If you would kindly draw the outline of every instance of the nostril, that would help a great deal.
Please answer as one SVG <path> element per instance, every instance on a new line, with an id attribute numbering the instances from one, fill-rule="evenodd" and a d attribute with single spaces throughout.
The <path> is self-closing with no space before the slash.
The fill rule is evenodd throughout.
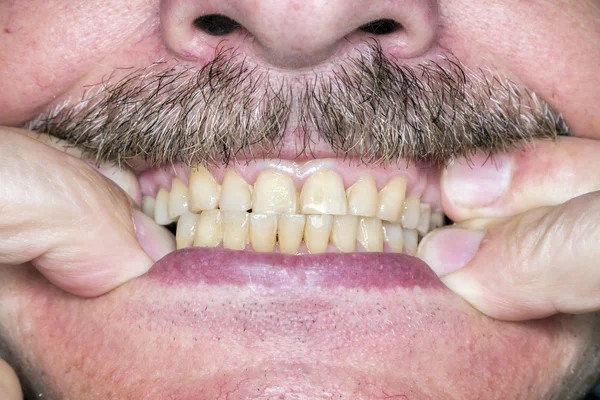
<path id="1" fill-rule="evenodd" d="M 194 21 L 194 25 L 198 28 L 211 35 L 216 36 L 224 36 L 234 32 L 242 26 L 239 23 L 232 19 L 223 15 L 217 14 L 211 14 L 196 18 Z"/>
<path id="2" fill-rule="evenodd" d="M 372 21 L 366 24 L 362 25 L 359 29 L 364 32 L 373 34 L 378 35 L 386 35 L 394 32 L 401 28 L 401 24 L 391 19 L 380 19 L 378 20 Z"/>

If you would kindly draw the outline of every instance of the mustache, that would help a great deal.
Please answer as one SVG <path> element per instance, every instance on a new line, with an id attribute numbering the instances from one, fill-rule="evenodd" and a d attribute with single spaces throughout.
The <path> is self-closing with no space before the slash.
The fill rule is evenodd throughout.
<path id="1" fill-rule="evenodd" d="M 213 60 L 198 70 L 178 65 L 167 69 L 159 63 L 137 71 L 114 83 L 104 82 L 73 105 L 63 105 L 30 121 L 24 128 L 55 136 L 78 148 L 98 162 L 113 162 L 119 165 L 133 159 L 142 159 L 154 166 L 181 162 L 191 165 L 226 165 L 238 159 L 247 160 L 267 155 L 275 158 L 289 146 L 289 137 L 293 138 L 298 156 L 311 155 L 317 145 L 325 145 L 338 157 L 355 157 L 366 163 L 395 163 L 414 160 L 443 165 L 457 157 L 473 155 L 476 151 L 499 152 L 512 150 L 536 138 L 552 139 L 570 132 L 564 120 L 536 95 L 486 71 L 469 71 L 457 59 L 445 58 L 438 62 L 426 61 L 409 67 L 387 58 L 377 42 L 364 44 L 362 51 L 342 61 L 327 71 L 306 73 L 292 77 L 274 73 L 258 66 L 253 66 L 231 49 L 220 49 Z"/>

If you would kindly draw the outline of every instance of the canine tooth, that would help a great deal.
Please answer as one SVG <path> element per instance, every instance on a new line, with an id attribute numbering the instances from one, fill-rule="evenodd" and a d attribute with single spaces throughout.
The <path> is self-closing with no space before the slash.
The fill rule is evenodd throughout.
<path id="1" fill-rule="evenodd" d="M 238 250 L 244 250 L 249 240 L 249 222 L 248 213 L 244 211 L 223 211 L 223 247 L 227 249 Z"/>
<path id="2" fill-rule="evenodd" d="M 326 252 L 333 223 L 333 215 L 309 215 L 307 218 L 304 234 L 304 240 L 309 252 L 313 254 Z"/>
<path id="3" fill-rule="evenodd" d="M 367 252 L 383 252 L 383 243 L 382 222 L 379 218 L 365 217 L 359 220 L 358 227 L 357 240 Z"/>
<path id="4" fill-rule="evenodd" d="M 277 240 L 279 245 L 280 252 L 286 254 L 297 254 L 302 241 L 305 226 L 306 218 L 304 215 L 281 215 L 278 219 L 278 236 Z"/>
<path id="5" fill-rule="evenodd" d="M 180 249 L 190 247 L 193 245 L 194 241 L 196 226 L 199 218 L 199 215 L 186 210 L 180 217 L 177 224 L 176 239 L 177 249 Z"/>
<path id="6" fill-rule="evenodd" d="M 404 177 L 400 176 L 396 176 L 389 181 L 384 188 L 380 191 L 378 196 L 379 202 L 379 207 L 377 217 L 385 221 L 393 222 L 398 221 L 402 214 L 406 193 L 407 183 Z"/>
<path id="7" fill-rule="evenodd" d="M 216 247 L 221 243 L 223 236 L 223 223 L 222 212 L 219 210 L 208 210 L 202 212 L 199 217 L 195 233 L 194 246 L 199 247 Z"/>
<path id="8" fill-rule="evenodd" d="M 226 211 L 246 211 L 252 209 L 252 187 L 246 183 L 238 173 L 230 169 L 226 174 L 223 181 L 221 191 L 221 196 L 219 202 L 219 209 Z"/>
<path id="9" fill-rule="evenodd" d="M 404 247 L 406 251 L 409 255 L 415 255 L 417 251 L 418 245 L 418 232 L 415 230 L 403 229 L 403 235 Z"/>
<path id="10" fill-rule="evenodd" d="M 413 196 L 409 196 L 404 203 L 404 209 L 402 214 L 401 221 L 403 228 L 407 229 L 412 230 L 416 229 L 419 222 L 420 210 L 420 198 Z"/>
<path id="11" fill-rule="evenodd" d="M 419 234 L 424 237 L 429 230 L 430 221 L 431 215 L 431 208 L 430 204 L 424 203 L 420 203 L 420 214 L 418 223 L 416 229 Z"/>
<path id="12" fill-rule="evenodd" d="M 273 252 L 275 248 L 277 229 L 277 216 L 275 215 L 256 214 L 252 213 L 250 216 L 250 240 L 253 250 L 257 252 Z"/>
<path id="13" fill-rule="evenodd" d="M 258 177 L 254 185 L 252 200 L 252 211 L 261 214 L 297 214 L 298 194 L 293 179 L 288 175 L 278 171 L 268 170 L 261 173 Z"/>
<path id="14" fill-rule="evenodd" d="M 439 228 L 445 225 L 445 217 L 443 213 L 444 212 L 439 211 L 438 212 L 434 212 L 431 214 L 430 221 L 429 231 L 431 231 Z"/>
<path id="15" fill-rule="evenodd" d="M 143 213 L 152 218 L 154 218 L 155 213 L 156 199 L 150 196 L 143 196 L 142 200 L 142 204 L 141 206 Z"/>
<path id="16" fill-rule="evenodd" d="M 171 189 L 169 196 L 169 205 L 168 209 L 169 213 L 169 217 L 174 220 L 177 220 L 184 212 L 188 211 L 188 188 L 181 180 L 176 177 L 173 177 Z"/>
<path id="17" fill-rule="evenodd" d="M 362 177 L 358 180 L 348 189 L 346 193 L 348 201 L 348 206 L 349 214 L 359 216 L 372 217 L 376 216 L 378 211 L 378 193 L 375 180 L 372 176 L 368 175 Z"/>
<path id="18" fill-rule="evenodd" d="M 321 171 L 314 174 L 306 180 L 301 191 L 300 197 L 301 211 L 304 214 L 316 214 L 343 215 L 347 214 L 348 207 L 342 178 L 337 172 L 329 170 L 327 171 Z"/>
<path id="19" fill-rule="evenodd" d="M 189 207 L 192 212 L 200 212 L 206 210 L 216 209 L 219 202 L 221 191 L 221 186 L 216 181 L 210 172 L 204 166 L 199 166 L 192 170 L 189 180 Z"/>
<path id="20" fill-rule="evenodd" d="M 169 193 L 165 188 L 160 188 L 157 194 L 154 213 L 154 218 L 156 223 L 160 225 L 168 225 L 174 222 L 169 216 L 168 207 L 169 209 Z"/>
<path id="21" fill-rule="evenodd" d="M 358 217 L 353 215 L 346 215 L 342 216 L 335 216 L 333 219 L 333 225 L 331 235 L 331 241 L 341 252 L 354 252 L 355 250 L 358 231 Z"/>
<path id="22" fill-rule="evenodd" d="M 387 243 L 391 250 L 397 253 L 402 253 L 404 240 L 403 231 L 401 225 L 398 223 L 392 223 L 386 222 L 382 224 L 383 238 L 386 244 Z"/>

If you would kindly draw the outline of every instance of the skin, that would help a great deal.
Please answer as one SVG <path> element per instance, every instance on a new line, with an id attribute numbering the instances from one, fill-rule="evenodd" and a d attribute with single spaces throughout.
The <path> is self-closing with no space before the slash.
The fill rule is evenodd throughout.
<path id="1" fill-rule="evenodd" d="M 87 399 L 156 397 L 161 398 L 271 398 L 293 392 L 300 397 L 363 398 L 484 398 L 562 399 L 591 383 L 600 359 L 598 272 L 595 263 L 596 230 L 581 229 L 581 222 L 594 220 L 599 186 L 593 175 L 600 134 L 598 67 L 600 60 L 600 7 L 598 1 L 481 1 L 451 0 L 434 2 L 288 1 L 40 1 L 0 1 L 0 125 L 17 127 L 51 107 L 83 93 L 86 85 L 123 76 L 125 68 L 142 68 L 157 60 L 202 66 L 222 39 L 195 31 L 191 23 L 199 14 L 225 13 L 246 27 L 253 41 L 234 34 L 230 42 L 268 70 L 293 74 L 322 66 L 353 47 L 344 37 L 360 38 L 359 25 L 383 17 L 396 19 L 407 28 L 382 40 L 385 53 L 409 64 L 450 52 L 471 69 L 485 68 L 535 92 L 564 116 L 576 137 L 509 155 L 512 168 L 508 190 L 492 202 L 473 201 L 459 206 L 449 190 L 450 179 L 469 180 L 472 168 L 451 173 L 460 160 L 441 175 L 442 200 L 446 214 L 472 229 L 467 233 L 432 233 L 420 253 L 448 287 L 464 297 L 467 303 L 441 285 L 420 290 L 404 286 L 381 289 L 323 287 L 309 290 L 292 285 L 281 291 L 204 283 L 165 285 L 150 274 L 121 285 L 144 272 L 169 249 L 169 241 L 158 227 L 137 217 L 135 230 L 127 197 L 89 165 L 28 137 L 32 134 L 3 127 L 0 145 L 2 182 L 18 182 L 3 190 L 1 222 L 7 226 L 0 251 L 0 353 L 16 368 L 24 384 L 47 397 Z M 94 237 L 120 237 L 120 250 L 98 244 Z M 14 392 L 14 380 L 6 373 L 0 389 Z M 560 252 L 568 236 L 570 253 Z M 116 288 L 100 298 L 82 299 Z M 500 319 L 528 322 L 500 322 L 475 310 Z"/>

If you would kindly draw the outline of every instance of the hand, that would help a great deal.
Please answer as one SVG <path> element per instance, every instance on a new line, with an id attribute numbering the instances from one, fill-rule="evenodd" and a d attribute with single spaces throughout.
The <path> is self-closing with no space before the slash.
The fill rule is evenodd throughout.
<path id="1" fill-rule="evenodd" d="M 6 400 L 20 400 L 23 398 L 18 379 L 14 372 L 7 363 L 0 359 L 0 398 Z"/>
<path id="2" fill-rule="evenodd" d="M 420 243 L 419 254 L 442 279 L 445 284 L 482 312 L 494 318 L 505 320 L 522 320 L 546 317 L 558 313 L 586 313 L 600 310 L 600 191 L 600 141 L 565 137 L 555 142 L 540 141 L 527 150 L 496 156 L 486 161 L 488 155 L 477 155 L 471 159 L 471 167 L 465 161 L 453 163 L 442 175 L 442 200 L 445 213 L 458 224 L 431 233 Z"/>

